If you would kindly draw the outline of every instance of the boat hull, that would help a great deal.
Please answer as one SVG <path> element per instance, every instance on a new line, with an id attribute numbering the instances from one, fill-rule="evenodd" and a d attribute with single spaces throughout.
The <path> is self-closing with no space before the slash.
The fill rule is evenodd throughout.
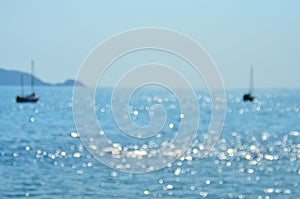
<path id="1" fill-rule="evenodd" d="M 39 99 L 38 97 L 28 96 L 17 96 L 16 98 L 16 102 L 19 103 L 28 103 L 26 102 L 30 103 L 34 103 L 38 101 Z"/>
<path id="2" fill-rule="evenodd" d="M 254 96 L 248 93 L 249 94 L 245 94 L 243 97 L 243 100 L 246 101 L 253 101 L 254 100 Z"/>

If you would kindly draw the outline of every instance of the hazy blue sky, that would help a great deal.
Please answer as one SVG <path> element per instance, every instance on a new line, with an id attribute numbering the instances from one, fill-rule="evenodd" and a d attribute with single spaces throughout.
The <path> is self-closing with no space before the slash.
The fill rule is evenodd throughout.
<path id="1" fill-rule="evenodd" d="M 30 59 L 34 59 L 36 63 L 36 75 L 43 80 L 50 82 L 61 82 L 69 78 L 74 78 L 81 63 L 91 50 L 99 43 L 110 36 L 129 29 L 147 26 L 153 26 L 173 29 L 188 35 L 200 43 L 204 47 L 215 62 L 220 71 L 227 88 L 240 87 L 248 87 L 249 66 L 254 65 L 255 69 L 255 83 L 257 87 L 300 87 L 300 1 L 218 1 L 125 1 L 29 1 L 21 1 L 1 0 L 0 5 L 0 68 L 13 69 L 30 72 Z"/>

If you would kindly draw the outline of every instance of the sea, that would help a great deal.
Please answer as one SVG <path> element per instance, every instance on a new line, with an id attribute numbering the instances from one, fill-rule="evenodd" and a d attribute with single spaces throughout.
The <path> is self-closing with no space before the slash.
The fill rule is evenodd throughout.
<path id="1" fill-rule="evenodd" d="M 222 131 L 215 145 L 206 156 L 199 155 L 203 146 L 201 142 L 210 124 L 211 116 L 211 97 L 207 91 L 199 89 L 196 93 L 199 109 L 199 124 L 196 135 L 186 151 L 174 161 L 159 169 L 141 173 L 129 172 L 106 165 L 93 155 L 81 139 L 83 132 L 77 131 L 73 115 L 72 87 L 36 87 L 35 92 L 41 97 L 37 103 L 15 103 L 15 97 L 21 90 L 17 87 L 0 87 L 0 198 L 120 198 L 124 199 L 141 198 L 248 198 L 264 199 L 275 198 L 300 198 L 300 89 L 255 89 L 256 100 L 252 103 L 242 101 L 242 96 L 248 89 L 226 90 L 226 115 Z M 136 93 L 130 103 L 129 117 L 138 125 L 147 125 L 149 121 L 149 107 L 154 104 L 160 104 L 165 107 L 168 119 L 166 125 L 159 134 L 148 139 L 159 140 L 173 136 L 182 115 L 180 105 L 172 93 L 168 91 L 161 90 L 157 92 L 144 92 Z M 97 90 L 95 97 L 95 112 L 100 123 L 117 150 L 111 158 L 119 158 L 120 151 L 131 148 L 138 150 L 145 139 L 135 142 L 132 136 L 124 135 L 117 125 L 112 114 L 111 98 L 112 88 Z M 143 161 L 143 154 L 138 154 L 139 161 Z M 192 136 L 188 129 L 185 133 Z M 149 147 L 144 143 L 143 148 Z M 105 151 L 112 154 L 112 150 Z"/>

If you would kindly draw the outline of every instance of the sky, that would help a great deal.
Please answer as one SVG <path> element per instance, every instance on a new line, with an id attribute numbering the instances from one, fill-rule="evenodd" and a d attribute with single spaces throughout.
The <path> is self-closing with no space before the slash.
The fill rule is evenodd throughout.
<path id="1" fill-rule="evenodd" d="M 0 0 L 0 68 L 30 72 L 30 60 L 34 58 L 36 66 L 35 70 L 36 76 L 47 82 L 53 83 L 62 82 L 68 79 L 75 79 L 81 64 L 89 54 L 97 45 L 113 35 L 132 29 L 146 27 L 158 27 L 171 29 L 187 35 L 202 45 L 213 60 L 220 72 L 226 88 L 248 88 L 249 82 L 249 69 L 253 64 L 255 73 L 255 86 L 261 88 L 300 88 L 300 50 L 300 1 L 293 0 L 281 1 L 261 1 L 257 0 L 245 1 L 218 1 L 214 0 L 204 1 L 175 1 L 171 0 L 161 1 L 114 1 L 74 1 L 68 0 L 64 1 L 52 0 L 45 1 L 31 0 L 24 1 L 20 0 Z"/>

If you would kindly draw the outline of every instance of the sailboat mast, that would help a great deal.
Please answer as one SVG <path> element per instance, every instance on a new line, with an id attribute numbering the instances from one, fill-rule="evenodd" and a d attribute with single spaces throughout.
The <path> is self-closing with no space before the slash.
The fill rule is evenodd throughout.
<path id="1" fill-rule="evenodd" d="M 24 75 L 20 74 L 20 78 L 21 92 L 21 96 L 25 95 L 24 94 L 24 89 L 23 76 Z"/>
<path id="2" fill-rule="evenodd" d="M 251 67 L 251 69 L 250 76 L 251 74 L 250 79 L 250 83 L 251 89 L 250 87 L 251 95 L 253 95 L 254 91 L 254 78 L 253 80 L 254 70 L 252 65 Z"/>
<path id="3" fill-rule="evenodd" d="M 31 60 L 31 93 L 34 93 L 34 62 L 35 61 Z"/>

